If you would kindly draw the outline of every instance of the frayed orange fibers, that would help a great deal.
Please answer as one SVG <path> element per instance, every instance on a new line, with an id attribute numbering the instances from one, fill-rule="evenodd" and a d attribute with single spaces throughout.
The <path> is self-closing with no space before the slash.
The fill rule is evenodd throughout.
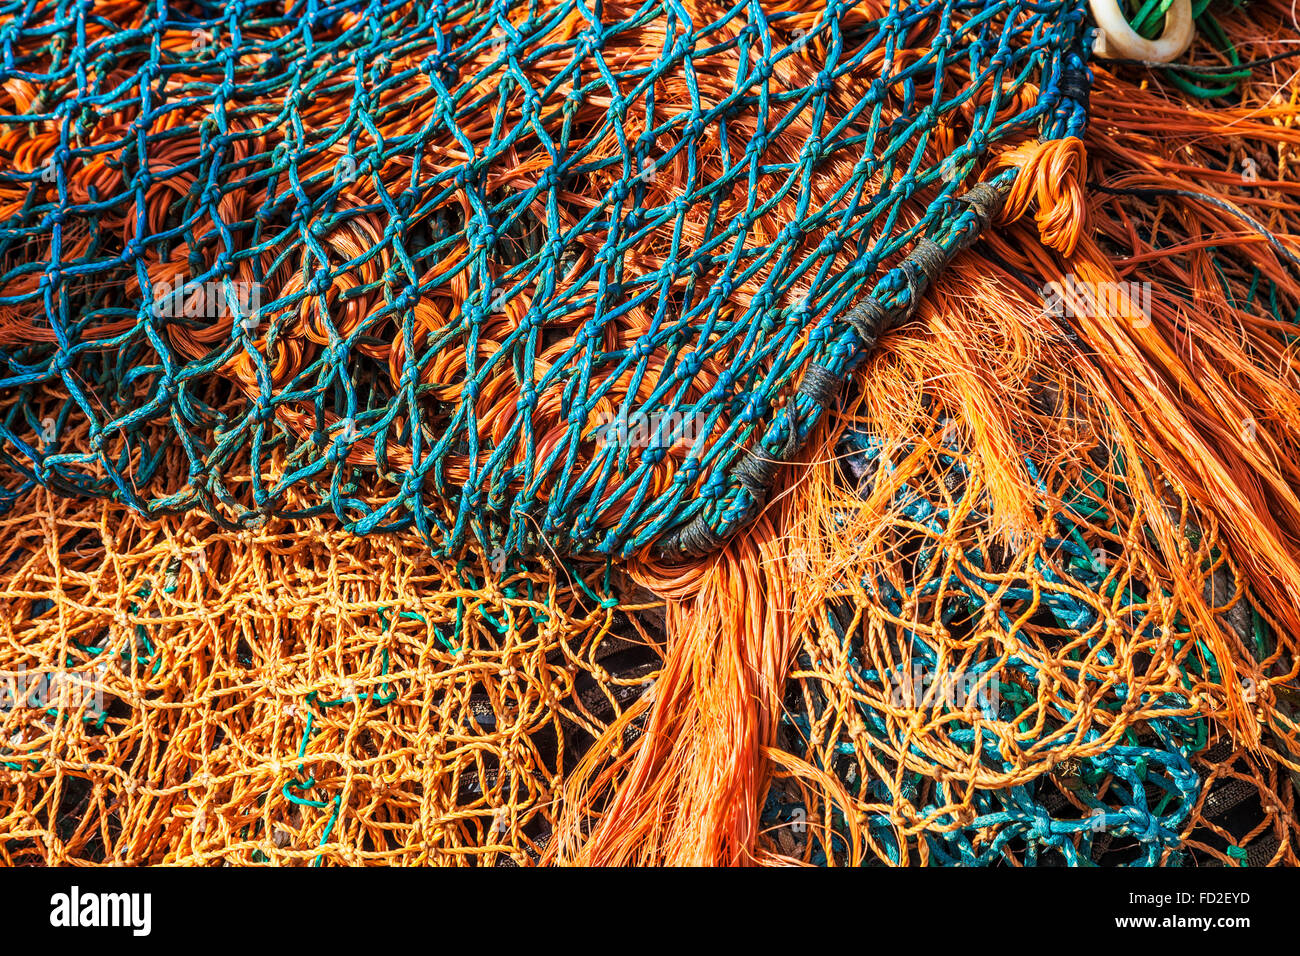
<path id="1" fill-rule="evenodd" d="M 1236 107 L 1208 107 L 1164 92 L 1145 70 L 1097 66 L 1088 137 L 1041 143 L 1025 137 L 991 158 L 981 174 L 1020 170 L 999 219 L 978 247 L 953 261 L 912 322 L 892 332 L 861 368 L 840 414 L 824 424 L 799 464 L 786 469 L 763 518 L 711 558 L 676 568 L 643 557 L 630 565 L 632 577 L 667 600 L 668 646 L 653 692 L 615 719 L 564 782 L 557 840 L 542 854 L 547 861 L 583 864 L 734 865 L 781 861 L 759 830 L 760 806 L 773 774 L 789 774 L 842 808 L 853 801 L 834 780 L 777 746 L 783 689 L 799 647 L 816 649 L 813 671 L 851 699 L 859 691 L 819 640 L 817 616 L 829 593 L 852 593 L 863 640 L 892 667 L 888 622 L 860 584 L 869 572 L 893 580 L 958 572 L 958 537 L 939 542 L 944 566 L 909 569 L 897 538 L 916 532 L 891 504 L 906 480 L 922 481 L 943 444 L 936 428 L 942 417 L 958 423 L 973 478 L 968 493 L 988 508 L 968 533 L 1015 565 L 1043 548 L 1082 459 L 1115 451 L 1098 493 L 1123 526 L 1097 529 L 1124 570 L 1161 593 L 1145 613 L 1187 623 L 1195 642 L 1135 647 L 1137 631 L 1112 615 L 1103 625 L 1117 664 L 1090 663 L 1100 675 L 1139 684 L 1151 698 L 1180 683 L 1179 663 L 1202 640 L 1219 665 L 1219 681 L 1195 686 L 1194 705 L 1220 722 L 1232 742 L 1297 770 L 1297 730 L 1275 689 L 1296 679 L 1300 656 L 1300 380 L 1293 324 L 1251 303 L 1254 286 L 1267 281 L 1283 313 L 1300 308 L 1300 217 L 1292 154 L 1300 144 L 1296 95 L 1275 63 L 1271 80 L 1258 74 Z M 1005 734 L 1018 770 L 992 777 L 923 717 L 880 702 L 905 742 L 877 772 L 901 774 L 912 763 L 969 787 L 1007 785 L 1055 767 Z M 870 429 L 899 459 L 862 499 L 836 491 L 834 441 L 850 424 Z M 1278 646 L 1262 660 L 1225 624 L 1204 565 L 1227 553 L 1239 584 L 1234 593 L 1273 627 Z M 1286 48 L 1281 29 L 1293 22 L 1288 4 L 1266 0 L 1224 22 L 1243 59 L 1264 59 Z M 331 338 L 313 298 L 279 343 L 271 378 L 279 384 L 310 363 Z M 345 293 L 377 282 L 390 264 L 381 256 L 329 290 L 330 324 L 347 337 L 375 304 Z M 510 426 L 519 396 L 507 368 L 481 389 L 479 421 L 485 446 Z M 384 232 L 379 218 L 355 216 L 319 240 L 341 262 L 354 258 Z M 58 144 L 57 131 L 7 128 L 0 140 L 22 169 L 35 169 Z M 441 298 L 419 303 L 416 348 L 457 313 L 467 292 L 453 284 Z M 436 398 L 453 402 L 470 355 L 444 355 L 422 371 Z M 0 343 L 51 339 L 47 319 L 0 306 Z M 515 330 L 529 302 L 524 294 L 485 326 L 478 346 L 487 357 Z M 120 187 L 120 172 L 99 161 L 74 172 L 71 189 L 78 199 Z M 230 334 L 228 322 L 167 332 L 185 355 L 199 356 Z M 689 83 L 672 81 L 667 96 L 723 98 L 730 82 L 716 63 Z M 485 188 L 536 183 L 546 158 L 522 138 L 516 165 Z M 1008 636 L 986 621 L 954 656 L 990 653 L 1030 627 L 1028 612 Z M 558 394 L 537 406 L 538 460 L 563 433 Z M 538 357 L 541 366 L 568 349 L 589 315 L 574 313 Z M 176 281 L 194 252 L 181 246 L 148 267 L 154 282 Z M 377 339 L 363 347 L 398 379 L 407 343 Z M 605 334 L 632 344 L 650 327 L 649 311 L 634 308 Z M 270 268 L 273 299 L 305 282 L 303 261 Z M 652 230 L 629 255 L 650 271 L 662 263 L 665 236 Z M 775 238 L 794 212 L 791 199 L 771 209 L 754 230 Z M 1149 288 L 1149 304 L 1128 294 L 1085 301 L 1077 289 L 1130 287 Z M 255 369 L 234 357 L 222 372 L 239 388 L 256 389 Z M 146 217 L 158 222 L 174 197 L 160 184 L 144 198 Z M 37 92 L 16 81 L 4 89 L 10 111 L 25 112 Z M 666 168 L 649 188 L 670 195 L 681 189 L 685 169 Z M 606 187 L 594 179 L 563 214 L 576 218 Z M 1084 683 L 1045 657 L 1044 669 L 1066 694 Z M 307 410 L 285 413 L 284 426 L 305 435 L 319 426 Z M 375 205 L 374 182 L 362 178 L 342 204 Z M 430 119 L 417 109 L 380 134 L 398 136 Z M 180 168 L 200 144 L 177 138 L 167 159 Z M 927 148 L 948 151 L 965 131 L 941 128 Z M 1249 256 L 1221 270 L 1210 252 L 1225 245 Z M 812 130 L 796 122 L 782 131 L 793 155 Z M 342 143 L 299 174 L 328 172 L 347 145 Z M 833 163 L 810 186 L 822 198 L 838 186 Z M 376 177 L 393 183 L 409 173 L 410 159 L 396 159 Z M 1243 155 L 1257 160 L 1262 176 L 1247 184 L 1234 167 Z M 89 246 L 90 236 L 70 230 L 63 238 L 65 258 Z M 685 450 L 676 448 L 663 464 L 658 487 L 667 487 Z M 887 807 L 901 833 L 915 833 L 926 824 Z M 1097 750 L 1122 738 L 1128 724 L 1103 725 Z M 779 69 L 814 70 L 815 46 Z M 609 51 L 623 57 L 652 56 L 663 38 L 647 38 L 644 50 Z M 848 822 L 856 855 L 869 851 L 856 817 Z M 485 113 L 466 135 L 488 137 L 497 118 Z M 692 389 L 708 389 L 720 372 L 706 362 Z M 620 405 L 631 378 L 608 389 L 609 409 Z M 720 169 L 728 162 L 720 146 L 698 161 Z M 1046 289 L 1059 290 L 1063 315 L 1045 308 Z M 180 107 L 162 121 L 200 128 Z M 131 239 L 135 211 L 110 225 Z M 434 164 L 464 160 L 448 142 Z M 93 333 L 105 339 L 126 326 L 108 321 Z M 909 625 L 943 629 L 916 609 Z M 31 273 L 2 292 L 31 292 Z M 463 479 L 466 463 L 452 461 L 446 480 Z M 321 96 L 319 111 L 341 109 L 338 97 Z M 582 27 L 576 14 L 556 35 L 570 36 Z M 583 105 L 603 119 L 606 104 L 594 98 Z M 1 216 L 23 197 L 0 195 Z M 842 109 L 857 95 L 845 88 L 834 99 Z M 812 23 L 816 11 L 796 10 L 795 23 Z M 248 217 L 248 210 L 229 208 L 228 222 Z M 725 197 L 722 215 L 736 212 L 735 197 Z M 597 251 L 582 249 L 576 269 Z"/>
<path id="2" fill-rule="evenodd" d="M 1010 166 L 1020 169 L 999 221 L 984 247 L 954 261 L 914 325 L 896 331 L 858 379 L 873 408 L 868 420 L 885 435 L 915 438 L 922 388 L 940 397 L 967 432 L 996 535 L 1019 552 L 1043 539 L 1041 485 L 1022 465 L 1027 454 L 1045 465 L 1075 461 L 1097 437 L 1120 451 L 1126 472 L 1109 493 L 1133 496 L 1132 535 L 1116 544 L 1172 590 L 1167 614 L 1189 623 L 1217 660 L 1221 679 L 1193 695 L 1197 708 L 1222 720 L 1234 739 L 1297 771 L 1297 728 L 1270 690 L 1296 678 L 1300 609 L 1300 395 L 1295 353 L 1280 323 L 1244 306 L 1249 278 L 1232 275 L 1225 291 L 1204 250 L 1213 242 L 1246 242 L 1283 303 L 1300 304 L 1300 282 L 1292 265 L 1239 217 L 1193 197 L 1122 200 L 1088 190 L 1085 180 L 1130 188 L 1225 189 L 1241 177 L 1212 167 L 1210 150 L 1277 150 L 1279 169 L 1300 140 L 1292 105 L 1213 110 L 1164 95 L 1100 69 L 1089 139 L 1021 144 L 996 157 L 985 174 Z M 670 644 L 644 736 L 630 751 L 618 752 L 614 729 L 569 782 L 561 860 L 586 864 L 734 864 L 776 860 L 756 842 L 755 817 L 774 761 L 841 807 L 851 802 L 834 780 L 772 747 L 784 673 L 828 594 L 860 562 L 897 575 L 896 557 L 872 553 L 869 526 L 843 525 L 845 502 L 812 492 L 831 485 L 829 451 L 844 419 L 825 428 L 812 461 L 787 471 L 794 484 L 768 511 L 769 522 L 701 566 L 669 572 L 642 564 L 640 578 L 669 601 Z M 1235 558 L 1237 571 L 1278 633 L 1278 651 L 1261 662 L 1228 627 L 1187 542 L 1188 527 L 1202 534 L 1214 526 Z M 1269 226 L 1276 240 L 1295 251 L 1300 219 L 1295 183 L 1278 179 L 1233 200 Z M 1032 369 L 1054 380 L 1086 423 L 1029 415 L 1028 377 Z M 1068 323 L 1042 309 L 1048 287 L 1063 290 Z M 1120 294 L 1098 302 L 1079 299 L 1079 288 L 1119 288 Z M 1164 238 L 1187 237 L 1163 252 L 1140 236 L 1158 229 Z M 1260 58 L 1277 51 L 1277 43 L 1252 37 L 1246 45 Z M 916 364 L 911 385 L 889 371 L 905 361 Z M 1026 757 L 1025 772 L 1003 782 L 1022 781 L 1046 769 Z M 792 573 L 790 552 L 797 539 L 803 574 Z M 1281 4 L 1263 4 L 1268 16 L 1282 18 Z M 1146 282 L 1150 301 L 1129 294 Z"/>

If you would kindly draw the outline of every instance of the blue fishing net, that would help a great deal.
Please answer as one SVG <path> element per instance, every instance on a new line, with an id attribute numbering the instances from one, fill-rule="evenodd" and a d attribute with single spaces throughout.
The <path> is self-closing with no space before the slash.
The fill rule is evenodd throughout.
<path id="1" fill-rule="evenodd" d="M 0 492 L 8 503 L 36 483 L 68 495 L 111 495 L 148 514 L 203 509 L 228 525 L 253 526 L 269 516 L 332 513 L 357 532 L 415 527 L 443 552 L 473 539 L 501 551 L 701 553 L 715 546 L 761 506 L 778 464 L 792 456 L 880 331 L 908 314 L 930 279 L 989 222 L 1016 170 L 977 182 L 991 155 L 1017 142 L 1079 134 L 1087 117 L 1082 0 L 873 3 L 698 3 L 122 2 L 58 0 L 0 4 Z"/>

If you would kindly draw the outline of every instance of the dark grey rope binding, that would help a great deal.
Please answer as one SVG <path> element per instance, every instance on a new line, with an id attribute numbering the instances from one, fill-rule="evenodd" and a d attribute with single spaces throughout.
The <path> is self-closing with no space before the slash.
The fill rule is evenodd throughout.
<path id="1" fill-rule="evenodd" d="M 1092 82 L 1089 72 L 1083 65 L 1065 67 L 1061 71 L 1058 87 L 1060 95 L 1073 101 L 1087 111 L 1090 105 L 1090 94 Z"/>
<path id="2" fill-rule="evenodd" d="M 728 530 L 720 535 L 703 514 L 697 514 L 688 524 L 661 539 L 659 551 L 665 557 L 698 557 L 715 551 L 731 533 L 750 521 L 765 504 L 778 470 L 802 449 L 803 440 L 838 395 L 847 375 L 888 330 L 912 317 L 925 291 L 955 256 L 971 246 L 982 235 L 1004 203 L 1012 180 L 1008 178 L 991 183 L 980 183 L 950 201 L 967 208 L 974 218 L 974 227 L 953 231 L 945 243 L 926 237 L 919 239 L 908 256 L 875 287 L 888 289 L 887 280 L 901 274 L 908 291 L 891 306 L 883 304 L 874 294 L 856 302 L 838 321 L 851 328 L 859 341 L 853 360 L 839 373 L 813 361 L 806 368 L 797 393 L 811 402 L 816 410 L 804 429 L 792 420 L 785 442 L 774 452 L 755 446 L 747 447 L 728 475 L 728 485 L 748 488 L 752 503 L 742 515 L 728 522 Z"/>

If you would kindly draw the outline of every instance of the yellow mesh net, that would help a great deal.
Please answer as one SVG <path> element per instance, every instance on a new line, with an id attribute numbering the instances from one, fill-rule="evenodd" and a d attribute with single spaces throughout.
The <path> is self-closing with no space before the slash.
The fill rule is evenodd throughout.
<path id="1" fill-rule="evenodd" d="M 545 853 L 556 813 L 557 785 L 568 767 L 628 701 L 640 696 L 658 655 L 636 621 L 645 610 L 631 599 L 616 607 L 606 566 L 545 565 L 496 571 L 485 561 L 435 561 L 414 537 L 355 537 L 335 531 L 270 526 L 255 532 L 226 532 L 192 518 L 149 521 L 104 504 L 79 505 L 33 492 L 0 526 L 0 681 L 24 703 L 0 712 L 0 861 L 7 863 L 523 864 Z"/>

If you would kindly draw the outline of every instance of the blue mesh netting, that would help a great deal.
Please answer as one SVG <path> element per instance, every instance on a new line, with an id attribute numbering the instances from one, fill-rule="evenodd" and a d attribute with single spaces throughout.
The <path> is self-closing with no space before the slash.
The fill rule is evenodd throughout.
<path id="1" fill-rule="evenodd" d="M 625 554 L 653 545 L 670 552 L 706 550 L 754 513 L 779 461 L 792 455 L 881 326 L 907 312 L 938 267 L 977 233 L 1015 171 L 969 194 L 989 155 L 1012 142 L 1077 134 L 1085 121 L 1081 0 L 836 4 L 810 10 L 771 3 L 145 3 L 63 0 L 0 5 L 0 148 L 9 159 L 0 173 L 0 479 L 6 502 L 36 482 L 66 494 L 113 495 L 148 513 L 200 508 L 242 526 L 269 514 L 335 513 L 356 532 L 415 526 L 443 551 L 474 537 L 514 552 L 538 547 Z"/>

